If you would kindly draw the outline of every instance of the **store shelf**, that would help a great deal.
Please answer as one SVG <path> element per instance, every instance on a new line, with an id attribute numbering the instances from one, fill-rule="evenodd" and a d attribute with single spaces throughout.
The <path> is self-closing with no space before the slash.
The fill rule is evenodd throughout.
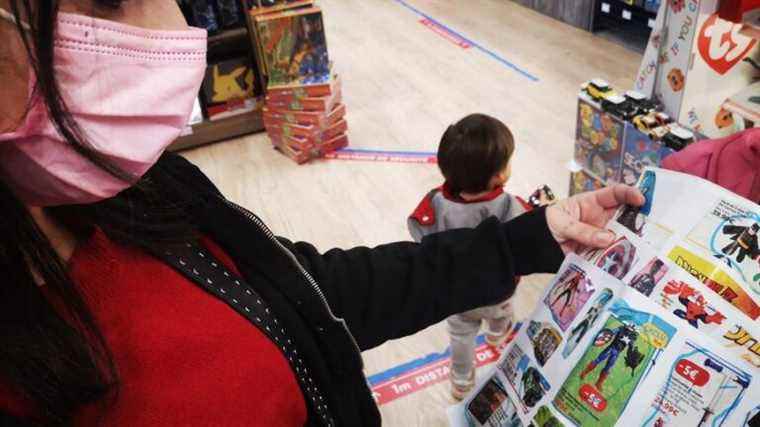
<path id="1" fill-rule="evenodd" d="M 208 37 L 208 43 L 210 48 L 220 45 L 228 43 L 239 39 L 244 40 L 248 35 L 248 31 L 247 27 L 241 27 L 237 28 L 229 29 Z"/>
<path id="2" fill-rule="evenodd" d="M 723 108 L 737 116 L 741 117 L 747 121 L 754 123 L 760 123 L 760 104 L 750 101 L 750 98 L 756 97 L 760 97 L 760 82 L 753 84 L 730 98 L 723 104 Z"/>
<path id="3" fill-rule="evenodd" d="M 635 5 L 630 5 L 621 0 L 600 0 L 598 3 L 598 8 L 596 16 L 600 23 L 609 25 L 619 24 L 629 26 L 635 26 L 646 32 L 651 31 L 653 25 L 656 17 L 657 13 L 646 9 L 641 6 Z"/>
<path id="4" fill-rule="evenodd" d="M 255 16 L 282 11 L 295 8 L 304 7 L 313 5 L 314 0 L 299 0 L 297 1 L 291 1 L 286 3 L 282 3 L 277 5 L 268 7 L 252 8 L 249 12 L 251 16 Z"/>
<path id="5" fill-rule="evenodd" d="M 177 139 L 169 148 L 170 151 L 178 151 L 228 139 L 248 134 L 259 132 L 264 130 L 263 118 L 261 110 L 258 110 L 215 121 L 205 121 L 192 127 L 192 132 Z"/>

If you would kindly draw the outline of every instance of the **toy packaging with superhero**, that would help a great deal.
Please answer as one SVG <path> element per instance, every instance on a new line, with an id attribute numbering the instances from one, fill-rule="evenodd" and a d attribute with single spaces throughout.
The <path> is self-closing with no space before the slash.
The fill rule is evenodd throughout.
<path id="1" fill-rule="evenodd" d="M 264 125 L 275 148 L 300 164 L 348 146 L 348 124 L 345 118 L 346 109 L 342 101 L 341 79 L 334 71 L 329 58 L 321 9 L 308 2 L 279 2 L 270 6 L 252 9 L 257 32 L 268 82 L 264 110 Z M 262 13 L 264 9 L 270 10 L 292 8 L 272 13 Z"/>
<path id="2" fill-rule="evenodd" d="M 618 237 L 606 248 L 570 254 L 544 292 L 536 309 L 492 369 L 479 381 L 470 396 L 448 410 L 451 426 L 474 426 L 743 426 L 760 417 L 760 302 L 760 206 L 700 178 L 656 168 L 644 167 L 636 184 L 647 198 L 643 207 L 621 207 L 606 227 Z"/>

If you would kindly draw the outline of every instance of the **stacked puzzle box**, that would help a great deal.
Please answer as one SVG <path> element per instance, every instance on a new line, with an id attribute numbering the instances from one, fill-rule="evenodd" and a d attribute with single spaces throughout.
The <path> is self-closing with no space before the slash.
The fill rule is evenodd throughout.
<path id="1" fill-rule="evenodd" d="M 341 79 L 332 69 L 328 56 L 321 9 L 313 6 L 282 12 L 259 15 L 255 17 L 259 43 L 268 77 L 268 85 L 264 111 L 264 123 L 268 134 L 275 148 L 300 164 L 347 146 L 348 142 L 348 127 L 345 117 L 346 109 L 342 102 Z"/>

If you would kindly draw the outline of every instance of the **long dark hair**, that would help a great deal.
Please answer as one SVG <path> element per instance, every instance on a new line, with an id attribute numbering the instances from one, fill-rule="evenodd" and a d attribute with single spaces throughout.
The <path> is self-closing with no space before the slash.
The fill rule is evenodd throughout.
<path id="1" fill-rule="evenodd" d="M 68 425 L 78 408 L 94 403 L 107 404 L 117 396 L 119 380 L 118 372 L 107 344 L 83 298 L 67 273 L 66 263 L 59 257 L 26 208 L 4 183 L 0 182 L 0 269 L 6 278 L 0 286 L 0 380 L 32 406 L 36 422 L 46 425 Z M 159 168 L 154 168 L 133 187 L 106 201 L 88 205 L 48 208 L 47 212 L 59 223 L 80 237 L 85 237 L 97 227 L 119 243 L 154 251 L 194 237 L 194 228 L 185 217 L 183 200 L 176 195 L 184 193 L 167 187 L 174 181 L 163 175 Z M 41 96 L 60 134 L 82 155 L 116 177 L 135 180 L 88 148 L 86 136 L 69 114 L 56 81 L 53 38 L 58 7 L 57 0 L 11 0 L 10 4 L 36 80 L 34 95 Z M 119 8 L 122 0 L 95 0 L 102 6 Z M 22 29 L 22 21 L 29 24 L 29 30 Z M 45 286 L 37 285 L 40 278 Z"/>

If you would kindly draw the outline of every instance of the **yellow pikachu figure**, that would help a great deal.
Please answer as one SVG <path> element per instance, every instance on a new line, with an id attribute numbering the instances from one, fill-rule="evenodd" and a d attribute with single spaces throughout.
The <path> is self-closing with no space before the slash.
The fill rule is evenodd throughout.
<path id="1" fill-rule="evenodd" d="M 240 99 L 252 96 L 253 78 L 253 72 L 250 68 L 243 66 L 236 68 L 226 75 L 220 75 L 219 66 L 215 65 L 213 68 L 213 86 L 214 94 L 212 98 L 212 102 L 217 103 L 221 103 L 233 99 Z M 237 79 L 244 75 L 247 70 L 249 74 L 245 76 L 244 81 L 247 87 L 241 87 Z"/>
<path id="2" fill-rule="evenodd" d="M 250 95 L 253 95 L 254 87 L 254 75 L 253 70 L 249 68 L 244 80 L 245 81 L 247 90 Z"/>

